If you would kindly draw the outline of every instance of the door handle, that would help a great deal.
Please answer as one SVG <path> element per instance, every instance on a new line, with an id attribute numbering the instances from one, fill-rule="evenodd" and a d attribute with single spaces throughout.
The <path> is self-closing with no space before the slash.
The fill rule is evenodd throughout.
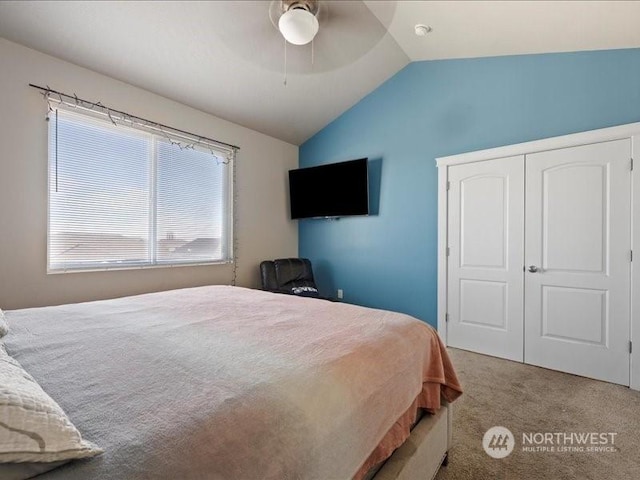
<path id="1" fill-rule="evenodd" d="M 538 267 L 534 265 L 532 265 L 528 267 L 528 271 L 531 273 L 534 273 L 538 271 Z"/>

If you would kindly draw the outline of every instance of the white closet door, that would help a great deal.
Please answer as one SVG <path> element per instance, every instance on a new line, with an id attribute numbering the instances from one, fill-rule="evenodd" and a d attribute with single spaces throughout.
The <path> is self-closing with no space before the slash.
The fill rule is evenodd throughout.
<path id="1" fill-rule="evenodd" d="M 448 220 L 449 255 L 448 262 L 448 304 L 447 343 L 451 346 L 523 362 L 523 236 L 524 156 L 518 156 L 449 167 Z"/>
<path id="2" fill-rule="evenodd" d="M 554 369 L 629 386 L 630 270 L 630 159 L 631 143 L 626 139 L 526 155 L 526 230 L 525 317 L 525 362 Z"/>

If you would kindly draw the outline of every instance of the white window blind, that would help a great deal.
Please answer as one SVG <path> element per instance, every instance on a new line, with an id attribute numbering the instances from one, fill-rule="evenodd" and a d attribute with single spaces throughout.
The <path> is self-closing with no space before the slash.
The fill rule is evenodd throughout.
<path id="1" fill-rule="evenodd" d="M 169 137 L 141 129 L 120 125 L 113 125 L 109 119 L 60 108 L 51 116 L 49 134 L 49 196 L 48 263 L 49 271 L 70 271 L 223 262 L 231 261 L 232 247 L 231 164 L 210 149 L 184 148 L 173 143 Z"/>

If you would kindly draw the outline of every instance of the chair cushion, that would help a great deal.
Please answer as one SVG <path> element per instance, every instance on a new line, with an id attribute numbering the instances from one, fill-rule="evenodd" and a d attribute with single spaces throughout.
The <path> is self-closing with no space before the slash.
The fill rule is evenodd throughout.
<path id="1" fill-rule="evenodd" d="M 276 278 L 279 288 L 289 289 L 293 291 L 293 287 L 309 287 L 316 288 L 310 261 L 307 259 L 292 258 L 294 259 L 278 259 L 274 261 Z"/>

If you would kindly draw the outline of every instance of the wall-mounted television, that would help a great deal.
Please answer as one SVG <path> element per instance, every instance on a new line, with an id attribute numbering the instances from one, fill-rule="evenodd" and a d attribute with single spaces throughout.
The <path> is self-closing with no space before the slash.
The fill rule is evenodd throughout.
<path id="1" fill-rule="evenodd" d="M 368 163 L 367 158 L 298 169 L 289 171 L 290 206 L 292 219 L 337 217 L 369 214 L 368 175 Z"/>

